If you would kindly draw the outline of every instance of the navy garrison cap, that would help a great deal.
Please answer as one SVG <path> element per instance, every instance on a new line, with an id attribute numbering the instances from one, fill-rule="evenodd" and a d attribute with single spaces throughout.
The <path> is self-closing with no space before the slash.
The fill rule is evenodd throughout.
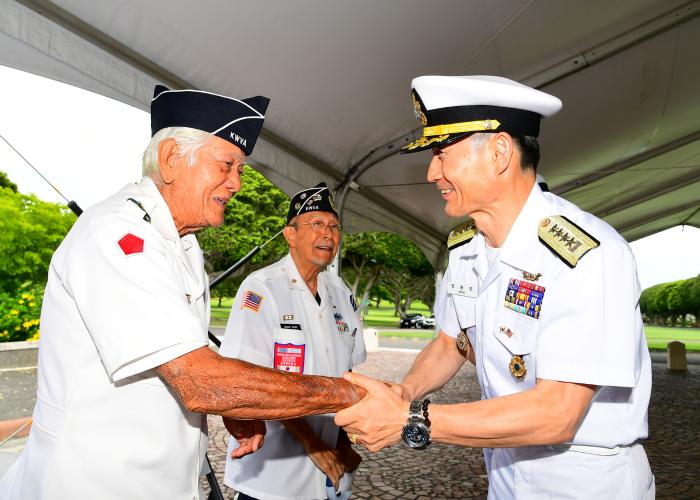
<path id="1" fill-rule="evenodd" d="M 247 155 L 251 154 L 262 127 L 269 101 L 267 97 L 259 96 L 243 99 L 237 99 L 203 91 L 190 89 L 180 90 L 171 90 L 161 85 L 156 85 L 151 103 L 151 123 L 152 135 L 165 127 L 188 127 L 208 132 L 237 146 Z"/>
<path id="2" fill-rule="evenodd" d="M 334 201 L 329 189 L 325 183 L 321 183 L 314 187 L 302 190 L 298 192 L 291 198 L 287 218 L 287 224 L 296 216 L 309 212 L 318 211 L 328 212 L 338 217 L 338 215 Z"/>
<path id="3" fill-rule="evenodd" d="M 421 122 L 424 127 L 422 137 L 402 148 L 402 153 L 411 153 L 449 144 L 474 133 L 507 132 L 512 135 L 538 137 L 541 119 L 556 114 L 562 107 L 561 101 L 556 97 L 505 78 L 494 76 L 423 76 L 413 79 L 411 93 L 415 115 Z"/>

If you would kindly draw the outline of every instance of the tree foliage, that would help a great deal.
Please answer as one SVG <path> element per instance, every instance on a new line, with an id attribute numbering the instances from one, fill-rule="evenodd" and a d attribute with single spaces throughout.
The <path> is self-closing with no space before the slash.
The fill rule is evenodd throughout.
<path id="1" fill-rule="evenodd" d="M 208 228 L 199 233 L 198 239 L 205 255 L 207 271 L 214 275 L 224 271 L 243 257 L 256 246 L 262 244 L 284 227 L 290 198 L 261 174 L 248 167 L 243 173 L 241 190 L 227 205 L 224 226 L 217 228 Z M 262 249 L 257 255 L 230 278 L 219 285 L 212 292 L 214 297 L 233 296 L 237 288 L 245 275 L 282 257 L 287 251 L 286 242 L 281 234 Z"/>
<path id="2" fill-rule="evenodd" d="M 661 325 L 669 324 L 675 326 L 679 320 L 684 326 L 689 318 L 696 326 L 700 317 L 700 276 L 689 279 L 655 285 L 644 290 L 640 297 L 639 304 L 646 321 Z"/>
<path id="3" fill-rule="evenodd" d="M 364 232 L 344 236 L 343 244 L 343 275 L 350 284 L 354 294 L 360 296 L 359 291 L 362 290 L 360 302 L 362 308 L 367 306 L 373 289 L 380 285 L 388 291 L 394 303 L 397 314 L 404 316 L 413 301 L 417 299 L 427 299 L 427 304 L 433 304 L 429 297 L 434 297 L 434 280 L 432 267 L 422 251 L 414 244 L 403 237 L 392 233 Z"/>
<path id="4" fill-rule="evenodd" d="M 54 252 L 76 219 L 69 209 L 60 205 L 39 200 L 36 196 L 17 193 L 10 187 L 1 187 L 0 195 L 0 290 L 14 294 L 24 282 L 28 282 L 43 286 L 47 279 L 49 262 Z"/>
<path id="5" fill-rule="evenodd" d="M 16 193 L 18 192 L 18 189 L 16 184 L 11 181 L 5 172 L 1 171 L 0 172 L 0 188 L 8 188 L 12 191 Z"/>

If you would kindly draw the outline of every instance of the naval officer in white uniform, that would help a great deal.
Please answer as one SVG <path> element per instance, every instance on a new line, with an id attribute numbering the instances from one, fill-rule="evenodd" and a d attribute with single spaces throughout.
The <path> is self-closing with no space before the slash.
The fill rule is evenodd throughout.
<path id="1" fill-rule="evenodd" d="M 450 237 L 450 263 L 438 290 L 435 308 L 440 334 L 422 351 L 402 383 L 388 390 L 382 383 L 352 373 L 345 377 L 369 389 L 370 395 L 355 406 L 338 413 L 335 420 L 371 450 L 378 450 L 402 439 L 412 448 L 423 449 L 432 441 L 484 448 L 490 498 L 559 498 L 634 499 L 654 497 L 654 481 L 641 441 L 647 437 L 647 413 L 651 384 L 651 367 L 638 302 L 640 291 L 634 258 L 625 240 L 611 226 L 553 194 L 544 192 L 536 183 L 540 118 L 558 113 L 562 103 L 557 98 L 503 78 L 485 76 L 463 77 L 425 76 L 412 81 L 414 110 L 424 126 L 423 137 L 405 147 L 406 152 L 433 149 L 427 178 L 440 190 L 449 217 L 471 217 L 475 225 L 458 228 Z M 431 405 L 423 398 L 453 377 L 467 358 L 476 365 L 483 400 L 455 405 Z"/>
<path id="2" fill-rule="evenodd" d="M 327 269 L 338 251 L 341 237 L 338 215 L 329 189 L 324 184 L 297 192 L 291 199 L 284 233 L 290 252 L 279 261 L 248 276 L 240 286 L 233 305 L 220 354 L 289 372 L 333 376 L 341 375 L 366 359 L 362 328 L 354 298 L 342 279 Z M 336 426 L 331 414 L 276 422 L 266 422 L 267 431 L 264 438 L 264 446 L 257 452 L 240 459 L 231 458 L 240 444 L 231 437 L 225 473 L 225 484 L 239 491 L 239 500 L 254 498 L 269 500 L 309 500 L 325 498 L 327 477 L 342 494 L 349 493 L 349 480 L 362 459 L 352 450 L 347 435 Z"/>
<path id="3" fill-rule="evenodd" d="M 157 85 L 151 108 L 153 138 L 144 155 L 144 178 L 89 209 L 77 221 L 52 258 L 42 309 L 37 401 L 33 416 L 34 424 L 22 455 L 0 481 L 0 500 L 21 500 L 198 498 L 198 479 L 207 447 L 206 412 L 241 418 L 287 418 L 332 412 L 359 398 L 354 389 L 344 380 L 296 376 L 221 357 L 208 348 L 209 294 L 202 253 L 193 232 L 204 227 L 222 225 L 227 201 L 240 189 L 240 171 L 260 132 L 269 99 L 260 96 L 241 100 L 194 90 L 172 91 Z"/>

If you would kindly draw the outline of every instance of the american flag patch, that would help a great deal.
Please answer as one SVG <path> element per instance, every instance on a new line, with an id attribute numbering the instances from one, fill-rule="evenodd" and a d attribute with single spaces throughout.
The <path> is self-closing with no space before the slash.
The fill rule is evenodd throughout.
<path id="1" fill-rule="evenodd" d="M 241 303 L 241 309 L 247 308 L 255 312 L 258 312 L 261 306 L 264 297 L 257 294 L 249 290 L 244 293 Z"/>

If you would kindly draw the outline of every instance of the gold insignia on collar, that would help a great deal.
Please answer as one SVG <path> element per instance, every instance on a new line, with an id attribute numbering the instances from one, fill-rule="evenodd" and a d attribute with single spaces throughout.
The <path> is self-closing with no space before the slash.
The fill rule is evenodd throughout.
<path id="1" fill-rule="evenodd" d="M 539 222 L 538 233 L 540 241 L 546 246 L 558 257 L 570 267 L 574 268 L 582 257 L 590 250 L 599 246 L 600 242 L 580 227 L 564 216 L 558 215 L 546 217 Z"/>
<path id="2" fill-rule="evenodd" d="M 540 273 L 532 273 L 525 271 L 523 271 L 522 276 L 523 274 L 523 279 L 530 281 L 537 281 L 543 275 Z"/>
<path id="3" fill-rule="evenodd" d="M 448 237 L 447 245 L 449 250 L 456 248 L 471 241 L 478 231 L 474 223 L 472 222 L 467 222 L 457 227 L 451 231 Z"/>
<path id="4" fill-rule="evenodd" d="M 527 370 L 523 357 L 519 355 L 513 355 L 509 365 L 510 371 L 512 376 L 519 380 L 521 380 L 526 376 Z"/>

